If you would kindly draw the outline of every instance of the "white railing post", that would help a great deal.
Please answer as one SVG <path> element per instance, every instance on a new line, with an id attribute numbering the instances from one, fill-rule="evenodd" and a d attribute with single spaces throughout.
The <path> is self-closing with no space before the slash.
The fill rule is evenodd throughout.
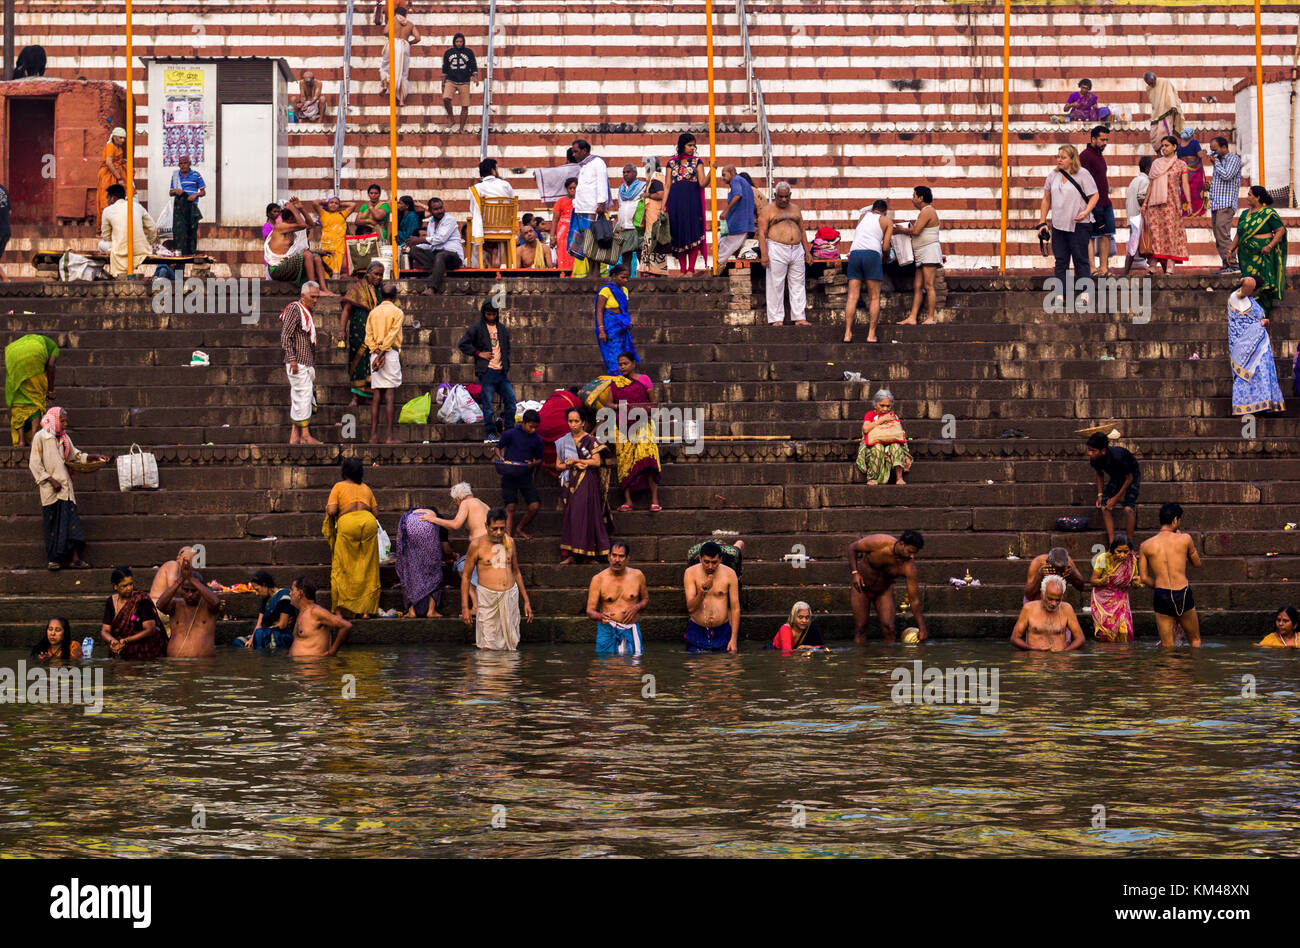
<path id="1" fill-rule="evenodd" d="M 493 75 L 495 24 L 496 0 L 491 0 L 489 15 L 488 31 L 487 70 L 484 87 L 482 113 L 480 141 L 480 159 L 485 158 L 487 154 Z"/>
<path id="2" fill-rule="evenodd" d="M 341 168 L 345 143 L 348 101 L 350 60 L 354 6 L 354 0 L 347 0 L 342 78 L 340 86 L 334 146 L 333 177 L 334 193 L 341 193 Z"/>

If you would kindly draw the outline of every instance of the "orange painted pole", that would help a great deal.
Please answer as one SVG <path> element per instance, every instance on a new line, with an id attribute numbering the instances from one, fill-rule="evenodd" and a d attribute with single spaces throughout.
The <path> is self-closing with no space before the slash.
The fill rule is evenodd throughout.
<path id="1" fill-rule="evenodd" d="M 1002 103 L 1001 176 L 1000 270 L 1004 275 L 1007 268 L 1008 200 L 1009 174 L 1009 126 L 1010 30 L 1010 0 L 1004 0 Z"/>
<path id="2" fill-rule="evenodd" d="M 1257 176 L 1256 184 L 1265 188 L 1265 150 L 1264 145 L 1265 137 L 1264 108 L 1263 104 L 1264 86 L 1262 64 L 1261 0 L 1254 0 L 1255 32 L 1255 58 L 1258 137 L 1257 142 Z"/>
<path id="3" fill-rule="evenodd" d="M 397 240 L 398 227 L 397 182 L 397 125 L 395 43 L 395 0 L 387 0 L 389 65 L 390 155 L 390 209 L 388 223 L 392 253 L 392 275 L 394 279 L 400 276 L 400 261 Z"/>
<path id="4" fill-rule="evenodd" d="M 719 237 L 717 178 L 718 174 L 716 144 L 714 70 L 713 7 L 712 0 L 706 0 L 707 69 L 709 129 L 709 160 L 714 166 L 710 175 L 711 219 L 712 245 L 712 271 L 715 275 L 719 271 L 718 250 Z"/>
<path id="5" fill-rule="evenodd" d="M 133 57 L 132 0 L 125 0 L 126 34 L 126 107 L 126 157 L 127 243 L 127 279 L 133 278 L 135 273 L 134 260 L 134 139 L 135 129 L 134 125 L 133 74 Z"/>

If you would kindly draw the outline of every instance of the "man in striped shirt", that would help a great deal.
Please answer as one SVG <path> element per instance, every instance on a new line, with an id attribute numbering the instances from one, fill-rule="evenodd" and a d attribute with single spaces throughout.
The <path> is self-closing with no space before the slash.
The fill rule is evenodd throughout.
<path id="1" fill-rule="evenodd" d="M 313 281 L 307 281 L 302 285 L 300 298 L 287 306 L 281 314 L 282 327 L 281 341 L 290 389 L 290 416 L 292 424 L 290 444 L 318 445 L 322 443 L 310 435 L 308 425 L 315 406 L 314 391 L 314 359 L 317 340 L 312 311 L 320 295 L 319 285 Z"/>
<path id="2" fill-rule="evenodd" d="M 1209 159 L 1213 165 L 1211 177 L 1210 204 L 1213 231 L 1217 250 L 1224 265 L 1219 273 L 1239 272 L 1239 267 L 1230 257 L 1232 241 L 1231 236 L 1232 223 L 1239 205 L 1242 173 L 1242 160 L 1239 154 L 1231 153 L 1227 138 L 1220 136 L 1213 139 L 1210 145 Z"/>

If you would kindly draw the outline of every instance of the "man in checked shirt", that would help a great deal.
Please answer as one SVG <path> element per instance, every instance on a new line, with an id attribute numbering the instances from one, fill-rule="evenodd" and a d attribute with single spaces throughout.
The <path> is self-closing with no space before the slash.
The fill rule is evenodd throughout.
<path id="1" fill-rule="evenodd" d="M 282 323 L 281 342 L 290 388 L 290 416 L 292 424 L 290 444 L 318 445 L 322 443 L 310 435 L 308 425 L 315 407 L 314 390 L 315 373 L 314 361 L 317 338 L 312 312 L 320 295 L 320 287 L 315 281 L 307 281 L 302 285 L 300 298 L 287 306 L 280 315 Z"/>

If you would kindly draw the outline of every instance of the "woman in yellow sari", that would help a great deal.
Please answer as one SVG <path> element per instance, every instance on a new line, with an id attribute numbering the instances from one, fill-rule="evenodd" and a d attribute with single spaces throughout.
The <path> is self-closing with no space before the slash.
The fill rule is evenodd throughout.
<path id="1" fill-rule="evenodd" d="M 98 170 L 97 185 L 96 231 L 102 226 L 102 214 L 110 202 L 107 191 L 109 187 L 115 184 L 126 185 L 125 145 L 126 133 L 123 128 L 117 127 L 112 130 L 110 138 L 103 148 L 101 165 Z"/>
<path id="2" fill-rule="evenodd" d="M 337 195 L 329 195 L 323 205 L 315 202 L 308 202 L 309 206 L 321 222 L 321 238 L 320 243 L 321 259 L 334 277 L 347 276 L 348 258 L 346 247 L 347 219 L 359 207 L 357 202 L 344 204 Z"/>
<path id="3" fill-rule="evenodd" d="M 364 469 L 360 458 L 347 458 L 342 463 L 342 480 L 335 484 L 329 496 L 323 533 L 330 542 L 332 554 L 331 581 L 331 609 L 347 618 L 368 618 L 378 610 L 380 586 L 378 539 L 377 503 L 370 488 L 362 483 Z"/>
<path id="4" fill-rule="evenodd" d="M 59 350 L 53 340 L 38 334 L 27 334 L 9 344 L 4 350 L 5 372 L 5 398 L 10 414 L 12 444 L 30 444 L 32 439 L 32 419 L 39 420 L 45 412 L 49 396 L 53 394 L 55 363 Z"/>

